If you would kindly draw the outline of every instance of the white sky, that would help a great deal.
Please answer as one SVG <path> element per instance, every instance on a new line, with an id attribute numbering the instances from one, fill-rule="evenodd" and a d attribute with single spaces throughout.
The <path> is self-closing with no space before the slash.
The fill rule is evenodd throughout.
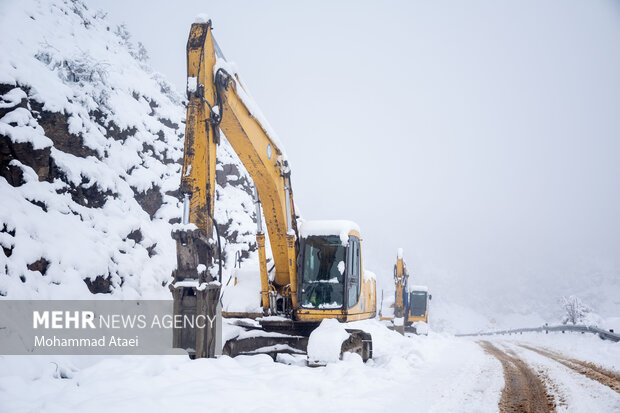
<path id="1" fill-rule="evenodd" d="M 362 226 L 364 265 L 380 275 L 380 284 L 390 285 L 397 247 L 402 247 L 415 283 L 426 283 L 438 295 L 472 303 L 488 311 L 524 310 L 536 297 L 555 305 L 557 295 L 577 292 L 581 287 L 604 288 L 607 296 L 606 312 L 620 310 L 620 5 L 614 1 L 412 1 L 154 1 L 86 0 L 91 7 L 106 9 L 114 21 L 125 21 L 135 40 L 145 43 L 154 68 L 167 76 L 183 92 L 185 83 L 185 42 L 195 14 L 206 12 L 213 20 L 215 35 L 228 60 L 234 61 L 265 115 L 282 140 L 291 162 L 295 199 L 305 219 L 352 219 Z"/>

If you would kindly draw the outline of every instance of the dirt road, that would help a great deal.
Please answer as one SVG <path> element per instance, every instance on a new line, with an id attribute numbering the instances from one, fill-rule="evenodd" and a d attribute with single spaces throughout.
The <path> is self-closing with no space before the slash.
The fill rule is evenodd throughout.
<path id="1" fill-rule="evenodd" d="M 544 379 L 532 369 L 512 351 L 503 351 L 487 341 L 483 341 L 479 343 L 487 353 L 495 357 L 501 362 L 504 374 L 505 382 L 505 386 L 502 393 L 499 405 L 500 412 L 505 413 L 519 412 L 534 413 L 545 413 L 555 411 L 555 405 L 553 396 L 549 395 L 543 382 Z"/>
<path id="2" fill-rule="evenodd" d="M 566 357 L 558 353 L 550 351 L 545 349 L 537 348 L 527 345 L 519 344 L 519 346 L 526 349 L 537 353 L 553 360 L 589 378 L 609 387 L 620 394 L 620 374 L 606 369 L 595 364 Z"/>

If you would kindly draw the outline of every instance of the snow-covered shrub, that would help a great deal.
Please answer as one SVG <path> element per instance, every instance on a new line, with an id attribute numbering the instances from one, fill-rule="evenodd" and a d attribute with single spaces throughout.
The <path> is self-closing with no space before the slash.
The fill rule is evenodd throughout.
<path id="1" fill-rule="evenodd" d="M 565 312 L 562 321 L 563 325 L 564 324 L 572 323 L 573 325 L 578 324 L 582 324 L 585 322 L 592 310 L 576 296 L 572 295 L 570 296 L 561 298 L 561 304 L 564 311 Z"/>

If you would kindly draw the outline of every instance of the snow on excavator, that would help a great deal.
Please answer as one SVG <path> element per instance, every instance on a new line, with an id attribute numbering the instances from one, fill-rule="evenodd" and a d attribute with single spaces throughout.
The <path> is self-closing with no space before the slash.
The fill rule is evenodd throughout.
<path id="1" fill-rule="evenodd" d="M 223 353 L 229 355 L 266 353 L 274 357 L 280 353 L 305 354 L 309 335 L 325 318 L 344 322 L 374 318 L 376 313 L 375 280 L 363 271 L 360 229 L 351 221 L 303 221 L 296 215 L 291 182 L 291 170 L 283 148 L 244 86 L 235 70 L 225 59 L 213 37 L 211 20 L 199 19 L 192 25 L 187 46 L 188 81 L 187 86 L 188 102 L 184 153 L 181 183 L 184 205 L 183 221 L 172 233 L 177 242 L 177 265 L 171 290 L 173 294 L 175 314 L 190 315 L 202 314 L 210 320 L 217 320 L 201 328 L 182 328 L 174 331 L 174 347 L 187 349 L 194 357 L 213 357 L 219 340 L 217 332 L 220 321 L 217 317 L 221 294 L 222 266 L 214 265 L 219 254 L 218 237 L 214 232 L 215 171 L 217 146 L 222 132 L 252 178 L 256 189 L 257 227 L 256 237 L 259 267 L 255 273 L 260 280 L 260 312 L 224 311 L 223 316 L 236 319 L 235 323 L 247 329 L 225 343 Z M 358 352 L 364 361 L 372 356 L 371 335 L 360 330 L 347 330 L 349 336 L 342 344 L 342 351 Z M 266 237 L 271 247 L 273 268 L 267 269 Z"/>

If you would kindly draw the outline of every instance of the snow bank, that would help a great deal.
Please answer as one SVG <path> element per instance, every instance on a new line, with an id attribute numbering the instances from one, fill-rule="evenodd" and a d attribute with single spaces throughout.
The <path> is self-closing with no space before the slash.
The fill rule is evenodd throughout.
<path id="1" fill-rule="evenodd" d="M 418 322 L 413 323 L 413 326 L 416 330 L 416 334 L 421 335 L 428 335 L 429 333 L 429 328 L 428 324 L 422 321 L 418 321 Z"/>
<path id="2" fill-rule="evenodd" d="M 373 335 L 376 353 L 372 361 L 363 364 L 358 357 L 343 357 L 342 361 L 319 368 L 300 367 L 299 363 L 277 364 L 267 355 L 228 358 L 190 360 L 186 357 L 168 356 L 151 356 L 107 358 L 88 366 L 70 364 L 54 359 L 55 364 L 41 358 L 37 369 L 29 369 L 30 377 L 21 376 L 18 369 L 0 370 L 0 398 L 3 411 L 52 411 L 101 413 L 111 411 L 196 411 L 207 403 L 210 411 L 218 412 L 261 411 L 273 410 L 275 400 L 282 409 L 292 409 L 300 413 L 364 411 L 407 411 L 413 409 L 425 412 L 496 412 L 503 381 L 501 366 L 494 358 L 485 355 L 481 348 L 473 342 L 432 334 L 427 337 L 403 337 L 371 320 L 357 324 L 356 328 L 363 326 Z M 63 379 L 56 378 L 59 368 L 70 373 L 70 377 Z M 102 403 L 101 389 L 105 389 L 105 402 Z M 32 360 L 25 357 L 20 361 Z"/>
<path id="3" fill-rule="evenodd" d="M 343 342 L 348 339 L 349 334 L 345 329 L 344 325 L 334 319 L 324 319 L 319 326 L 311 334 L 309 338 L 307 350 L 308 362 L 312 364 L 324 364 L 340 360 L 340 354 Z"/>

